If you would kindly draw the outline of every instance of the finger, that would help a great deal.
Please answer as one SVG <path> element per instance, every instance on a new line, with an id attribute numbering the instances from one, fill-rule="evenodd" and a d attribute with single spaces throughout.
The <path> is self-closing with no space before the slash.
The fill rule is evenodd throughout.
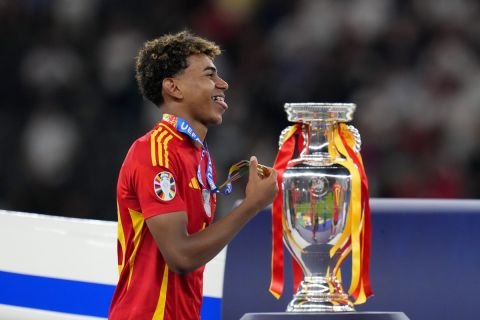
<path id="1" fill-rule="evenodd" d="M 260 177 L 264 178 L 268 176 L 269 174 L 268 169 L 266 172 L 264 169 L 257 166 L 257 173 Z"/>
<path id="2" fill-rule="evenodd" d="M 250 160 L 249 169 L 249 180 L 252 179 L 258 178 L 257 171 L 258 160 L 257 159 L 255 156 L 251 156 Z"/>
<path id="3" fill-rule="evenodd" d="M 277 180 L 278 173 L 277 172 L 274 168 L 269 168 L 270 173 L 271 177 L 272 175 L 274 179 Z"/>
<path id="4" fill-rule="evenodd" d="M 270 175 L 266 178 L 273 180 L 278 186 L 278 175 L 276 170 L 272 168 L 270 171 Z"/>
<path id="5" fill-rule="evenodd" d="M 258 163 L 257 170 L 260 176 L 264 178 L 270 176 L 272 168 L 270 168 L 266 166 L 259 164 Z"/>

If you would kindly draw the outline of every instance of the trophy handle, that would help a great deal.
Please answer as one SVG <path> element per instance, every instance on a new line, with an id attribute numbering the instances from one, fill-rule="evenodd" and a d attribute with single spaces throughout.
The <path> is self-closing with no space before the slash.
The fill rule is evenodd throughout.
<path id="1" fill-rule="evenodd" d="M 348 129 L 352 134 L 354 138 L 355 142 L 353 149 L 356 153 L 359 153 L 361 150 L 361 145 L 362 143 L 360 134 L 358 130 L 352 125 L 348 125 L 347 127 Z"/>
<path id="2" fill-rule="evenodd" d="M 285 141 L 286 136 L 288 132 L 289 132 L 292 127 L 293 126 L 289 126 L 282 130 L 282 131 L 279 138 L 279 149 L 280 149 Z"/>

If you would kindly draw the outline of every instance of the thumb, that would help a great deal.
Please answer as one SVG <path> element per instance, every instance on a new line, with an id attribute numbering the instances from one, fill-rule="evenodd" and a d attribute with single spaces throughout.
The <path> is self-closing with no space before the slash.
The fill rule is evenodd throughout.
<path id="1" fill-rule="evenodd" d="M 253 179 L 258 178 L 257 171 L 257 167 L 258 161 L 256 157 L 255 156 L 251 156 L 249 166 L 249 180 Z"/>

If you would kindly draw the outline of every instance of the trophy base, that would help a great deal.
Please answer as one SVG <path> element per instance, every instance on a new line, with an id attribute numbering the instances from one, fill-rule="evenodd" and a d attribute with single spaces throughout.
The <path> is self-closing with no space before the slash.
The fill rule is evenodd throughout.
<path id="1" fill-rule="evenodd" d="M 353 304 L 349 299 L 347 294 L 343 292 L 342 284 L 334 278 L 329 278 L 314 276 L 306 276 L 300 284 L 299 288 L 293 299 L 287 306 L 287 312 L 298 312 L 302 313 L 311 312 L 350 312 L 355 311 Z"/>
<path id="2" fill-rule="evenodd" d="M 240 320 L 276 320 L 280 319 L 285 320 L 347 320 L 366 320 L 364 319 L 373 320 L 410 320 L 403 312 L 344 312 L 340 313 L 248 313 L 243 315 Z"/>

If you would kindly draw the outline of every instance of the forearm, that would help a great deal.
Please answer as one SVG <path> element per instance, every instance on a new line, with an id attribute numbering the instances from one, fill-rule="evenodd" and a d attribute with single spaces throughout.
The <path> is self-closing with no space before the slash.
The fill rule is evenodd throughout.
<path id="1" fill-rule="evenodd" d="M 190 235 L 186 235 L 176 246 L 177 253 L 175 261 L 177 262 L 175 268 L 178 273 L 187 273 L 194 270 L 210 261 L 227 245 L 259 210 L 258 206 L 247 200 L 246 200 L 224 217 L 218 221 L 199 232 Z"/>

